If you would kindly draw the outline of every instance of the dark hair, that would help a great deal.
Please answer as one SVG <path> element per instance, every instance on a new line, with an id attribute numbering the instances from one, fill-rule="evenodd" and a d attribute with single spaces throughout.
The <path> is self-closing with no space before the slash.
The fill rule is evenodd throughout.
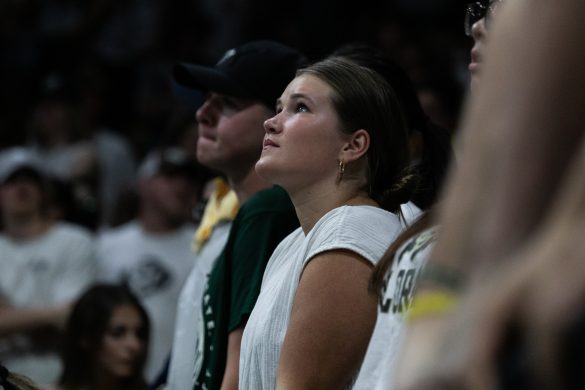
<path id="1" fill-rule="evenodd" d="M 75 389 L 95 382 L 95 356 L 101 345 L 103 337 L 107 330 L 113 311 L 121 305 L 131 305 L 137 309 L 140 314 L 143 325 L 143 334 L 145 346 L 144 352 L 138 364 L 134 375 L 124 380 L 122 388 L 130 390 L 146 389 L 146 383 L 143 377 L 143 369 L 148 351 L 147 346 L 150 328 L 148 315 L 136 296 L 125 285 L 96 284 L 88 289 L 77 301 L 67 322 L 64 338 L 63 353 L 64 370 L 58 382 L 64 389 Z"/>
<path id="2" fill-rule="evenodd" d="M 368 165 L 368 193 L 382 208 L 392 211 L 398 211 L 401 203 L 408 201 L 411 191 L 411 186 L 407 172 L 409 161 L 409 152 L 407 130 L 401 109 L 389 85 L 375 72 L 346 59 L 333 56 L 298 71 L 297 75 L 310 74 L 326 82 L 333 90 L 331 101 L 339 117 L 343 132 L 350 134 L 360 129 L 364 129 L 370 134 L 370 146 L 367 153 Z"/>
<path id="3" fill-rule="evenodd" d="M 453 152 L 451 142 L 451 132 L 431 122 L 421 106 L 415 87 L 405 70 L 382 51 L 377 48 L 364 43 L 355 42 L 341 46 L 331 53 L 331 57 L 342 57 L 375 71 L 385 79 L 394 91 L 398 101 L 403 111 L 410 136 L 418 133 L 422 136 L 423 152 L 420 160 L 413 168 L 413 172 L 419 179 L 411 200 L 422 209 L 427 209 L 435 203 L 438 197 L 450 163 L 453 157 Z"/>

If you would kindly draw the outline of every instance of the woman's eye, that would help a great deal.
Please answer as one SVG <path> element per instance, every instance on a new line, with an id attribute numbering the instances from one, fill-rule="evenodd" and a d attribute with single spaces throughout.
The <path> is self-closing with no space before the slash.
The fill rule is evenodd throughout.
<path id="1" fill-rule="evenodd" d="M 126 327 L 122 326 L 116 326 L 109 329 L 108 330 L 108 334 L 111 336 L 115 338 L 119 338 L 123 336 L 127 331 Z"/>
<path id="2" fill-rule="evenodd" d="M 306 105 L 302 103 L 298 103 L 296 107 L 296 112 L 307 112 L 309 111 L 307 106 Z"/>

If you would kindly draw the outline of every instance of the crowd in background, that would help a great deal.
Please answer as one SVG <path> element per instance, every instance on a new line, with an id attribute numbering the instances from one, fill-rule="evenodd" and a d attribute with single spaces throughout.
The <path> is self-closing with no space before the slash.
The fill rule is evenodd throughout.
<path id="1" fill-rule="evenodd" d="M 88 138 L 105 129 L 126 139 L 134 158 L 140 159 L 157 144 L 177 142 L 178 130 L 174 121 L 179 109 L 171 95 L 173 86 L 169 77 L 171 66 L 178 61 L 211 64 L 227 49 L 252 39 L 274 39 L 299 49 L 315 61 L 339 45 L 351 41 L 364 41 L 381 47 L 405 69 L 416 83 L 428 112 L 445 128 L 454 128 L 463 92 L 466 88 L 469 41 L 463 33 L 464 4 L 457 1 L 364 1 L 357 6 L 349 2 L 321 1 L 304 1 L 280 5 L 270 1 L 96 0 L 81 2 L 67 0 L 33 1 L 9 1 L 0 4 L 0 80 L 3 86 L 0 96 L 0 147 L 32 141 L 32 122 L 43 84 L 54 74 L 75 88 L 69 91 L 71 102 L 79 117 L 75 127 L 76 137 Z"/>
<path id="2" fill-rule="evenodd" d="M 526 75 L 489 64 L 488 83 L 478 88 L 480 62 L 483 73 L 486 36 L 501 0 L 479 1 L 468 7 L 457 1 L 367 0 L 357 5 L 329 0 L 280 4 L 268 1 L 58 0 L 9 0 L 0 4 L 0 305 L 0 363 L 57 389 L 84 388 L 87 378 L 102 388 L 183 387 L 181 379 L 197 388 L 239 385 L 268 388 L 278 381 L 315 380 L 364 388 L 397 384 L 402 388 L 464 384 L 479 389 L 494 383 L 523 389 L 582 379 L 573 368 L 582 351 L 551 347 L 554 337 L 578 321 L 568 338 L 580 340 L 579 317 L 545 300 L 543 308 L 563 319 L 549 323 L 534 311 L 513 320 L 524 325 L 518 348 L 515 328 L 500 330 L 514 301 L 533 309 L 530 297 L 541 297 L 559 287 L 546 277 L 554 267 L 551 254 L 572 247 L 559 274 L 574 278 L 560 299 L 576 303 L 582 277 L 569 271 L 583 258 L 577 237 L 582 228 L 582 162 L 576 156 L 583 139 L 572 104 L 550 108 L 531 96 L 532 78 L 543 76 L 532 62 Z M 406 117 L 380 111 L 401 123 L 379 128 L 404 129 L 383 149 L 392 153 L 375 154 L 382 143 L 369 141 L 374 132 L 353 131 L 337 167 L 329 169 L 323 152 L 337 154 L 337 136 L 315 138 L 315 153 L 304 159 L 284 154 L 290 164 L 277 165 L 265 146 L 258 164 L 255 137 L 307 130 L 286 115 L 308 109 L 295 104 L 295 88 L 315 94 L 337 88 L 340 97 L 358 79 L 372 86 L 361 102 L 390 86 L 389 102 L 397 95 Z M 228 49 L 261 39 L 274 40 L 299 50 L 291 69 L 313 62 L 313 66 L 299 73 L 279 99 L 274 117 L 272 90 L 266 102 L 260 86 L 275 67 L 266 68 L 245 98 L 200 82 L 202 71 L 185 63 L 223 67 L 236 54 Z M 223 127 L 232 112 L 252 112 L 258 135 L 244 132 L 223 156 L 196 143 Z M 354 320 L 326 344 L 349 359 L 320 360 L 327 374 L 311 375 L 309 354 L 330 336 L 327 319 Z M 543 54 L 519 38 L 506 43 L 502 33 L 495 38 L 503 51 L 488 53 L 503 63 L 521 51 L 533 56 Z M 335 231 L 347 217 L 338 210 L 348 205 L 353 237 L 333 242 L 325 233 L 317 245 L 298 232 Z M 532 327 L 553 340 L 527 359 L 530 368 L 544 367 L 544 374 L 526 370 L 515 353 L 525 353 Z M 464 169 L 453 168 L 443 202 L 435 207 L 451 154 L 450 140 L 461 142 Z M 405 71 L 418 99 L 414 117 L 394 75 L 401 73 L 386 58 Z M 494 350 L 484 351 L 481 328 L 504 353 L 494 380 L 480 359 L 496 361 Z M 553 138 L 544 120 L 566 118 L 571 130 Z M 379 293 L 377 323 L 366 324 L 373 307 L 359 296 L 367 291 Z M 309 156 L 312 133 L 303 138 L 280 138 Z M 335 298 L 344 294 L 356 300 L 351 313 L 336 311 Z M 353 113 L 333 98 L 335 116 L 361 118 L 367 107 Z M 580 101 L 582 94 L 561 75 L 552 79 Z M 327 191 L 328 197 L 304 197 L 305 182 Z M 514 101 L 493 83 L 501 75 L 522 104 Z M 574 71 L 571 55 L 560 49 L 556 65 Z M 266 343 L 274 337 L 278 357 L 265 363 Z M 565 372 L 547 354 L 570 354 Z M 321 298 L 326 319 L 319 324 L 311 310 Z M 510 136 L 511 122 L 496 125 L 498 118 L 517 119 L 518 137 Z M 398 170 L 378 177 L 369 171 L 372 164 Z M 531 197 L 525 190 L 537 182 L 549 189 Z M 526 171 L 521 162 L 523 140 L 528 139 L 525 159 L 535 163 Z M 296 248 L 315 245 L 315 254 L 303 258 Z M 328 72 L 350 75 L 342 88 Z M 265 327 L 286 318 L 278 335 Z M 500 282 L 513 301 L 494 293 Z M 354 261 L 318 269 L 332 259 Z M 328 294 L 320 289 L 322 281 L 340 294 Z M 307 326 L 325 331 L 312 340 Z M 557 44 L 565 37 L 546 27 Z M 531 315 L 542 321 L 534 325 L 522 322 Z M 239 258 L 257 258 L 258 264 L 240 263 Z M 559 148 L 552 154 L 544 150 L 553 141 Z M 489 146 L 491 141 L 498 151 L 496 164 Z M 349 270 L 355 277 L 337 284 Z M 366 231 L 374 221 L 385 228 Z M 0 376 L 3 386 L 8 374 L 2 366 Z M 509 20 L 520 20 L 511 6 Z M 529 127 L 538 129 L 533 138 L 527 137 Z M 550 26 L 571 15 L 562 13 Z M 479 122 L 492 132 L 479 132 Z M 557 93 L 544 82 L 543 91 Z M 372 246 L 380 251 L 364 255 Z M 317 206 L 306 209 L 306 199 Z"/>

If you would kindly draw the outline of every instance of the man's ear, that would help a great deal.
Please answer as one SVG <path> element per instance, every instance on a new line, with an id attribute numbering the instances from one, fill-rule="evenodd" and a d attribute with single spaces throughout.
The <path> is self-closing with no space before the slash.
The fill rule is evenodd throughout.
<path id="1" fill-rule="evenodd" d="M 346 163 L 352 162 L 357 160 L 367 153 L 369 149 L 370 143 L 370 136 L 368 132 L 363 129 L 359 129 L 350 135 L 350 137 L 344 145 L 342 150 L 340 154 L 340 160 Z"/>

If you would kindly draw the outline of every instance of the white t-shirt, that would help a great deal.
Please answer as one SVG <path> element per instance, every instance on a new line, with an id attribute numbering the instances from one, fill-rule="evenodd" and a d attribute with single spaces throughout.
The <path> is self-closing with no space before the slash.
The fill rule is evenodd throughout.
<path id="1" fill-rule="evenodd" d="M 31 240 L 16 241 L 5 235 L 0 233 L 0 300 L 5 300 L 9 305 L 19 308 L 48 308 L 74 301 L 95 279 L 94 241 L 91 233 L 83 228 L 68 223 L 57 223 L 41 236 Z M 0 338 L 0 361 L 12 371 L 26 375 L 41 385 L 49 385 L 54 383 L 61 372 L 61 366 L 57 350 L 53 348 L 41 348 L 22 334 Z"/>
<path id="2" fill-rule="evenodd" d="M 406 203 L 400 205 L 401 212 L 404 219 L 404 223 L 405 227 L 411 224 L 421 215 L 422 211 L 419 207 L 414 204 L 414 203 L 410 201 Z"/>
<path id="3" fill-rule="evenodd" d="M 114 212 L 114 209 L 122 193 L 134 184 L 136 167 L 136 162 L 134 158 L 131 145 L 126 138 L 105 129 L 102 129 L 94 135 L 94 143 L 98 160 L 100 165 L 100 198 L 102 209 L 103 222 L 107 222 Z"/>
<path id="4" fill-rule="evenodd" d="M 166 390 L 175 390 L 192 389 L 194 385 L 196 346 L 198 337 L 197 326 L 202 317 L 201 306 L 205 284 L 214 264 L 226 244 L 232 221 L 223 221 L 214 227 L 212 234 L 199 253 L 195 254 L 195 264 L 181 292 L 178 303 L 176 321 Z"/>
<path id="5" fill-rule="evenodd" d="M 195 229 L 195 225 L 187 224 L 172 232 L 160 234 L 146 233 L 135 220 L 118 228 L 103 232 L 98 241 L 97 253 L 99 269 L 99 280 L 116 283 L 125 282 L 134 291 L 143 304 L 150 318 L 151 326 L 149 350 L 145 373 L 148 381 L 152 381 L 160 371 L 171 349 L 175 324 L 177 301 L 180 292 L 193 266 L 195 257 L 190 248 Z"/>
<path id="6" fill-rule="evenodd" d="M 385 278 L 382 290 L 382 297 L 379 301 L 377 322 L 357 380 L 353 389 L 371 390 L 375 389 L 386 390 L 391 389 L 397 355 L 401 346 L 405 324 L 404 313 L 410 304 L 416 281 L 420 272 L 426 264 L 435 241 L 437 228 L 430 228 L 409 239 L 397 250 L 394 260 Z"/>
<path id="7" fill-rule="evenodd" d="M 245 328 L 241 348 L 239 381 L 241 389 L 247 390 L 274 389 L 276 380 L 276 375 L 282 344 L 286 333 L 296 291 L 303 269 L 312 258 L 326 250 L 345 249 L 357 253 L 375 265 L 402 228 L 401 223 L 396 215 L 376 207 L 366 206 L 342 206 L 329 212 L 320 219 L 306 236 L 301 228 L 297 229 L 281 242 L 270 259 L 265 272 L 259 297 Z"/>

